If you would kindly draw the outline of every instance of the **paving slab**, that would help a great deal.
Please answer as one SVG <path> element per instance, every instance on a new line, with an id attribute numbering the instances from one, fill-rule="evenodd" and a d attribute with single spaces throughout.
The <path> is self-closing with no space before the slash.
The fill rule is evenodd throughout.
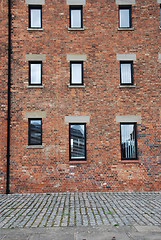
<path id="1" fill-rule="evenodd" d="M 157 226 L 135 226 L 136 230 L 139 232 L 161 232 L 161 227 Z"/>
<path id="2" fill-rule="evenodd" d="M 160 240 L 161 238 L 161 230 L 160 228 L 160 232 L 154 227 L 151 228 L 151 231 L 147 231 L 146 228 L 144 233 L 142 226 L 140 226 L 142 228 L 140 233 L 138 230 L 137 230 L 139 226 L 135 227 L 129 226 L 121 227 L 107 226 L 95 227 L 64 227 L 42 228 L 32 228 L 26 229 L 28 228 L 20 229 L 3 229 L 0 233 L 0 240 L 4 239 L 7 240 L 39 240 Z"/>
<path id="3" fill-rule="evenodd" d="M 154 233 L 156 232 L 151 233 L 147 233 L 143 232 L 144 233 L 133 233 L 129 234 L 130 239 L 137 240 L 161 240 L 161 232 L 159 233 Z"/>

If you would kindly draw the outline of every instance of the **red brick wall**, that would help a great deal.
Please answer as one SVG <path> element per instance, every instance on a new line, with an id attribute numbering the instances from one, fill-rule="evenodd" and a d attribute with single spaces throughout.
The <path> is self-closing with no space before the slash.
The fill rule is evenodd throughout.
<path id="1" fill-rule="evenodd" d="M 7 53 L 8 45 L 8 28 L 7 30 L 8 24 L 8 16 L 7 1 L 1 1 L 0 4 L 0 27 L 1 31 L 0 36 L 0 193 L 5 193 L 6 185 L 6 156 L 7 152 L 6 148 L 7 142 L 7 85 L 8 79 L 7 75 L 8 63 L 8 51 Z"/>
<path id="2" fill-rule="evenodd" d="M 12 65 L 11 142 L 11 193 L 38 192 L 79 191 L 160 191 L 160 174 L 159 176 L 161 158 L 160 153 L 160 114 L 159 110 L 160 104 L 160 89 L 161 65 L 158 61 L 158 53 L 161 52 L 160 44 L 161 30 L 159 30 L 160 20 L 160 7 L 155 0 L 137 1 L 132 8 L 132 23 L 135 31 L 118 31 L 118 8 L 114 0 L 110 1 L 101 0 L 97 1 L 87 0 L 83 12 L 83 19 L 85 31 L 68 31 L 69 19 L 69 6 L 66 5 L 66 1 L 56 0 L 46 0 L 43 8 L 43 31 L 28 32 L 28 8 L 22 0 L 18 0 L 13 3 L 12 14 L 12 40 L 13 52 Z M 69 163 L 69 126 L 65 122 L 65 116 L 90 116 L 90 122 L 87 126 L 87 162 L 83 164 L 77 164 L 73 165 Z M 141 115 L 142 121 L 137 126 L 138 162 L 122 162 L 120 150 L 120 124 L 116 122 L 116 115 Z M 27 149 L 28 139 L 28 122 L 25 118 L 25 113 L 30 111 L 46 111 L 46 116 L 43 120 L 43 149 Z M 43 89 L 28 89 L 28 64 L 25 60 L 25 54 L 46 54 L 46 60 L 43 64 Z M 84 64 L 84 89 L 69 89 L 67 85 L 70 77 L 69 64 L 66 59 L 66 54 L 87 54 L 87 60 Z M 134 78 L 135 88 L 119 88 L 120 80 L 120 74 L 119 63 L 116 59 L 116 54 L 128 54 L 133 52 L 137 58 L 134 64 Z"/>

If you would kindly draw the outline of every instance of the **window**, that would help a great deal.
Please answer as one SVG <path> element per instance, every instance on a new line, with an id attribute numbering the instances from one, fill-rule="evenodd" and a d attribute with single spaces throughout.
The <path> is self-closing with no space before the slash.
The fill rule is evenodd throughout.
<path id="1" fill-rule="evenodd" d="M 119 28 L 130 28 L 132 27 L 131 18 L 131 6 L 119 6 Z"/>
<path id="2" fill-rule="evenodd" d="M 73 124 L 69 124 L 69 152 L 70 160 L 86 160 L 86 124 L 82 124 L 74 123 L 76 124 L 71 123 Z"/>
<path id="3" fill-rule="evenodd" d="M 160 6 L 160 28 L 161 26 L 161 4 Z"/>
<path id="4" fill-rule="evenodd" d="M 42 85 L 42 62 L 29 62 L 29 85 Z"/>
<path id="5" fill-rule="evenodd" d="M 70 62 L 70 85 L 83 85 L 83 62 Z"/>
<path id="6" fill-rule="evenodd" d="M 29 5 L 29 28 L 42 28 L 42 6 Z"/>
<path id="7" fill-rule="evenodd" d="M 133 62 L 129 61 L 131 62 L 127 61 L 121 61 L 120 64 L 120 84 L 123 85 L 133 85 Z"/>
<path id="8" fill-rule="evenodd" d="M 28 145 L 42 145 L 42 119 L 29 119 L 28 136 L 29 134 L 28 139 Z"/>
<path id="9" fill-rule="evenodd" d="M 122 160 L 126 160 L 137 159 L 137 150 L 136 133 L 136 123 L 122 123 L 120 124 L 121 138 L 121 158 Z"/>
<path id="10" fill-rule="evenodd" d="M 70 6 L 70 28 L 83 28 L 83 19 L 82 6 Z"/>

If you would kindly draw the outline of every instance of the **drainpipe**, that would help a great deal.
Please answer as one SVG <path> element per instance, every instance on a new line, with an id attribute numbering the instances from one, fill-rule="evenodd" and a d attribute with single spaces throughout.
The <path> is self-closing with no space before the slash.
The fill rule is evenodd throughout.
<path id="1" fill-rule="evenodd" d="M 6 188 L 6 194 L 9 194 L 10 192 L 9 184 L 10 182 L 10 94 L 11 76 L 11 0 L 8 0 L 8 104 L 7 121 L 7 165 Z"/>

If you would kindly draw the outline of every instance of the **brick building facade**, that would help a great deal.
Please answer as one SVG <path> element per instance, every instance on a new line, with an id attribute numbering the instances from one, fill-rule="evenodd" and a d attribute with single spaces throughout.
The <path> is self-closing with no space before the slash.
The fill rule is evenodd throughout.
<path id="1" fill-rule="evenodd" d="M 161 127 L 161 97 L 161 47 L 160 8 L 161 0 L 97 0 L 16 0 L 11 2 L 12 23 L 11 32 L 12 53 L 11 58 L 11 84 L 10 165 L 10 193 L 81 191 L 159 191 L 161 187 L 161 149 L 160 145 Z M 7 97 L 8 65 L 7 61 L 8 13 L 6 1 L 1 1 L 1 10 L 0 17 L 1 33 L 0 38 L 1 42 L 0 93 L 1 98 L 0 131 L 0 193 L 6 193 L 7 113 Z"/>
<path id="2" fill-rule="evenodd" d="M 6 162 L 7 162 L 6 158 L 7 150 L 7 91 L 8 71 L 8 52 L 7 54 L 8 48 L 8 31 L 7 26 L 8 28 L 8 8 L 7 1 L 1 1 L 0 6 L 0 27 L 1 31 L 0 38 L 0 62 L 1 60 L 0 67 L 0 193 L 5 193 L 6 189 L 6 166 L 7 166 Z"/>

